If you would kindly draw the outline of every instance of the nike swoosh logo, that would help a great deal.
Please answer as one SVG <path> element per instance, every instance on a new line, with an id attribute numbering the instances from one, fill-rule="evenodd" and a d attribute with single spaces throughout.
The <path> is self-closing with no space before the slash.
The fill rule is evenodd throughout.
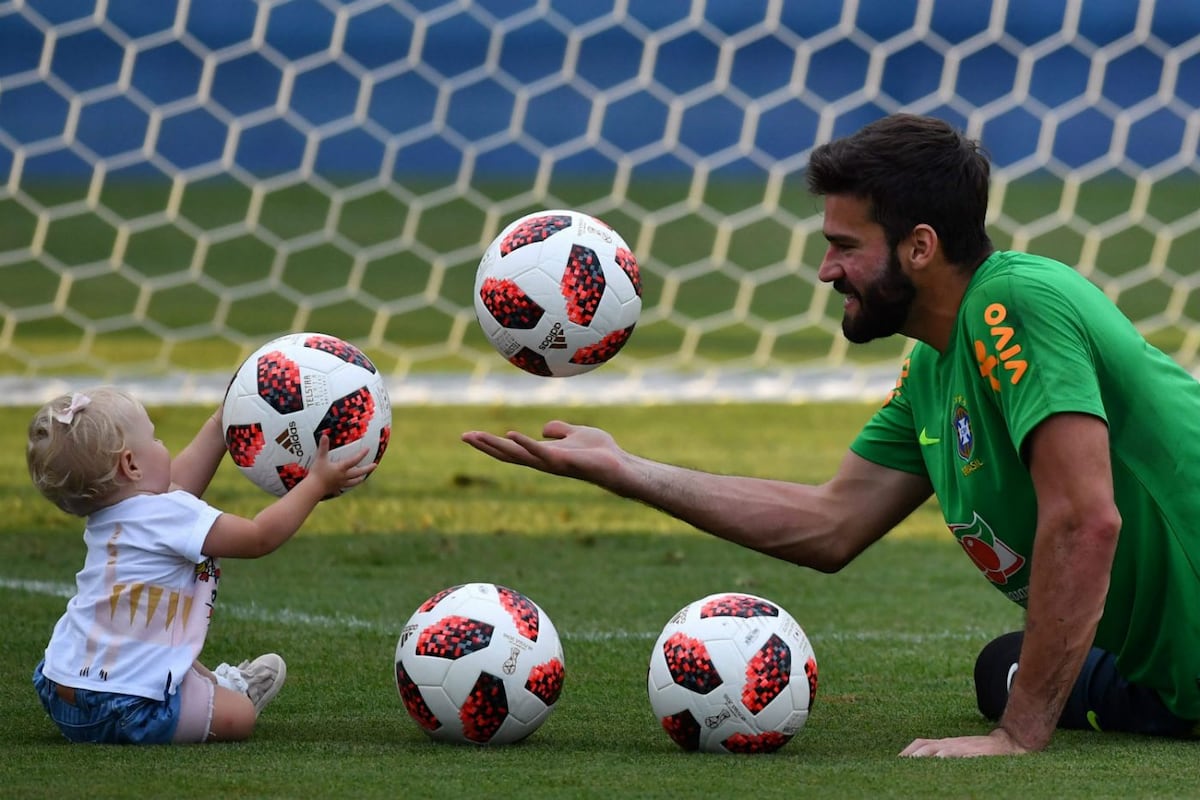
<path id="1" fill-rule="evenodd" d="M 942 439 L 929 437 L 925 428 L 922 428 L 918 438 L 919 444 L 923 446 L 938 444 Z"/>

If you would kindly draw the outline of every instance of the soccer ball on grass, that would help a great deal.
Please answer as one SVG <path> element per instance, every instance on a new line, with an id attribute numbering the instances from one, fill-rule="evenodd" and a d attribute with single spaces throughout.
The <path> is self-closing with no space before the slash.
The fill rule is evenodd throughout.
<path id="1" fill-rule="evenodd" d="M 545 210 L 526 215 L 507 225 L 485 251 L 478 268 L 474 290 L 475 315 L 488 339 L 501 355 L 521 369 L 539 376 L 562 377 L 588 372 L 614 357 L 630 338 L 642 309 L 642 285 L 637 261 L 628 245 L 615 230 L 595 217 L 573 210 Z"/>
<path id="2" fill-rule="evenodd" d="M 484 745 L 508 744 L 522 740 L 538 729 L 552 713 L 562 689 L 565 673 L 562 645 L 552 621 L 539 606 L 519 592 L 494 583 L 475 582 L 443 589 L 422 603 L 404 625 L 395 652 L 395 678 L 399 695 L 410 717 L 433 739 L 447 742 Z"/>
<path id="3" fill-rule="evenodd" d="M 329 434 L 331 456 L 334 460 L 352 454 L 366 444 L 369 448 L 362 462 L 380 462 L 389 443 L 391 430 L 391 404 L 383 377 L 360 349 L 336 336 L 307 332 L 284 335 L 263 345 L 241 364 L 229 385 L 223 402 L 221 420 L 228 452 L 238 469 L 258 487 L 281 497 L 307 475 L 322 434 Z"/>
<path id="4" fill-rule="evenodd" d="M 739 593 L 719 593 L 691 602 L 670 619 L 655 643 L 648 669 L 648 690 L 651 707 L 669 737 L 683 749 L 715 753 L 765 753 L 780 749 L 805 726 L 817 688 L 817 665 L 811 644 L 798 622 L 779 605 L 761 597 Z"/>

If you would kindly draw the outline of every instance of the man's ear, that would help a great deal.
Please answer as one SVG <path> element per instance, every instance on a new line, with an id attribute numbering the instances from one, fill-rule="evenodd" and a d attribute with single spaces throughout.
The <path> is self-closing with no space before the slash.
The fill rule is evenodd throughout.
<path id="1" fill-rule="evenodd" d="M 929 265 L 935 258 L 938 251 L 939 241 L 937 233 L 930 225 L 922 223 L 915 226 L 901 246 L 907 253 L 911 267 L 915 269 L 921 269 Z"/>
<path id="2" fill-rule="evenodd" d="M 130 482 L 136 482 L 142 478 L 142 471 L 136 460 L 134 453 L 130 449 L 125 449 L 120 454 L 118 458 L 118 473 Z"/>

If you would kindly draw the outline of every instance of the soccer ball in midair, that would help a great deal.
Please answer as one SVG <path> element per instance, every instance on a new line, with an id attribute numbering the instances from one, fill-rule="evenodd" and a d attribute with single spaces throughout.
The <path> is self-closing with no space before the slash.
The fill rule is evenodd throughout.
<path id="1" fill-rule="evenodd" d="M 648 690 L 651 708 L 669 737 L 684 750 L 720 753 L 767 753 L 781 748 L 805 725 L 817 690 L 817 665 L 811 644 L 802 628 L 788 612 L 770 600 L 740 592 L 709 595 L 686 606 L 670 619 L 655 643 L 649 663 Z"/>
<path id="2" fill-rule="evenodd" d="M 584 373 L 612 359 L 630 338 L 641 311 L 642 285 L 637 261 L 628 245 L 609 225 L 592 216 L 573 210 L 542 210 L 511 222 L 490 244 L 479 263 L 474 290 L 475 315 L 488 339 L 501 355 L 521 369 L 539 376 L 562 377 Z"/>
<path id="3" fill-rule="evenodd" d="M 388 446 L 391 432 L 391 404 L 383 376 L 361 350 L 340 338 L 320 333 L 305 332 L 286 335 L 264 344 L 240 365 L 227 389 L 221 419 L 227 449 L 236 467 L 258 487 L 281 497 L 307 475 L 322 434 L 329 434 L 331 459 L 346 458 L 367 445 L 362 463 L 379 462 Z"/>
<path id="4" fill-rule="evenodd" d="M 404 625 L 395 651 L 395 678 L 399 695 L 408 713 L 429 736 L 438 741 L 484 745 L 508 744 L 524 739 L 538 729 L 553 711 L 564 682 L 564 658 L 560 640 L 552 621 L 539 606 L 519 592 L 497 584 L 478 582 L 446 588 L 422 603 Z"/>

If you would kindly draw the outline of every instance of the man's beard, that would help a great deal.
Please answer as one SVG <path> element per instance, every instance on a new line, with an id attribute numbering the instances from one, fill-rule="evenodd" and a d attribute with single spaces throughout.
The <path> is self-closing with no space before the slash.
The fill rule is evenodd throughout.
<path id="1" fill-rule="evenodd" d="M 887 337 L 899 332 L 908 318 L 916 293 L 916 289 L 910 278 L 904 273 L 896 252 L 893 248 L 889 253 L 886 267 L 878 277 L 861 292 L 857 293 L 858 309 L 856 316 L 844 315 L 842 323 L 843 334 L 851 343 L 865 343 L 875 339 Z"/>

